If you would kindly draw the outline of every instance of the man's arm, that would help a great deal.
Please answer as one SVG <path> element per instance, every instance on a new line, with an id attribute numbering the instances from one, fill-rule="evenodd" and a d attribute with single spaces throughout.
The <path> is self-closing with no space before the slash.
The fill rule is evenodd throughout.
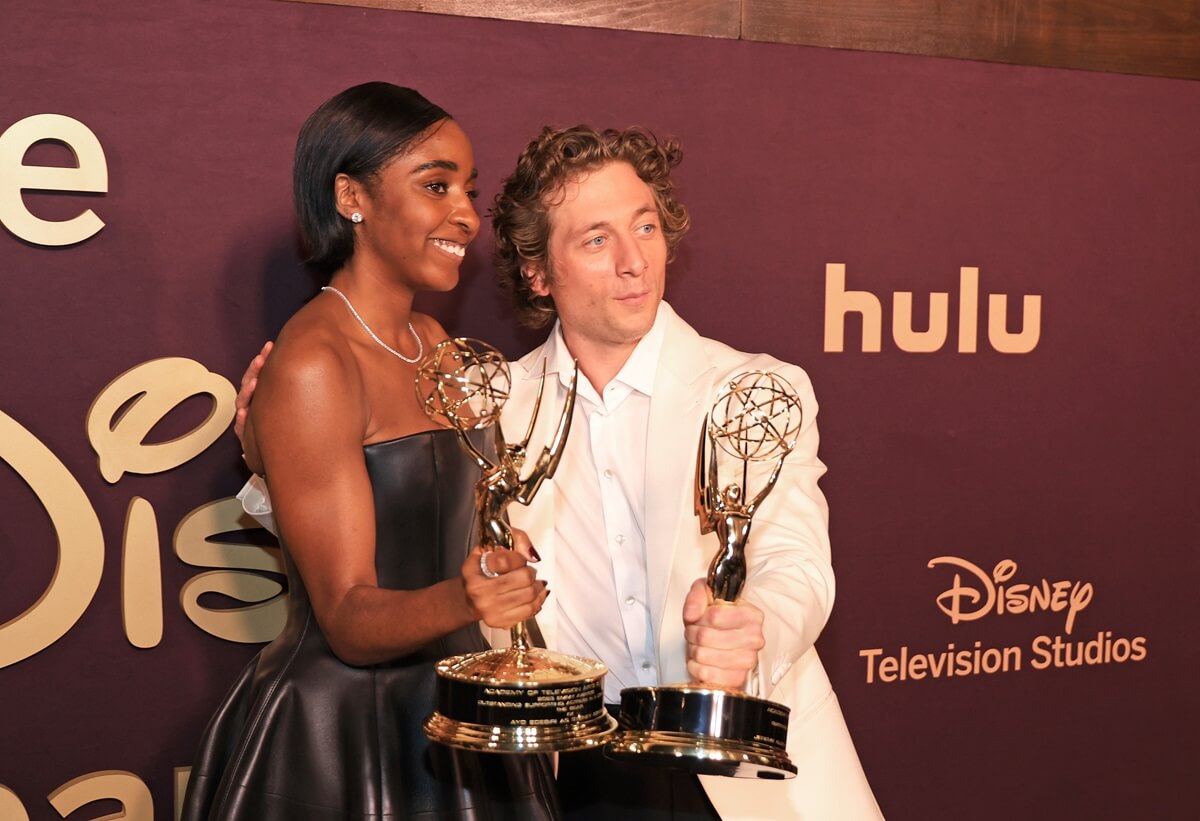
<path id="1" fill-rule="evenodd" d="M 747 548 L 747 580 L 738 606 L 706 605 L 707 587 L 694 584 L 685 604 L 685 634 L 687 638 L 689 673 L 712 683 L 742 685 L 751 693 L 765 698 L 794 662 L 812 647 L 828 619 L 834 599 L 834 578 L 830 558 L 827 503 L 817 484 L 826 469 L 818 458 L 817 404 L 808 376 L 798 367 L 775 362 L 773 369 L 789 381 L 801 399 L 804 417 L 797 445 L 785 461 L 776 485 L 755 514 Z M 751 468 L 749 494 L 754 495 L 769 476 L 773 463 L 763 463 Z M 749 662 L 747 654 L 753 650 L 754 662 Z"/>

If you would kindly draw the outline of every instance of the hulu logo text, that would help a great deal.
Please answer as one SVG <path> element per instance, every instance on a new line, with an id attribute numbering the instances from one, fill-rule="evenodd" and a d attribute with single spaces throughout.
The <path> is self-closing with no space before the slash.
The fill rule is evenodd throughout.
<path id="1" fill-rule="evenodd" d="M 826 267 L 824 345 L 825 352 L 841 352 L 845 350 L 845 330 L 847 314 L 858 313 L 862 318 L 861 352 L 880 352 L 882 345 L 883 309 L 880 298 L 867 290 L 847 290 L 845 264 L 829 263 Z M 914 353 L 926 353 L 941 350 L 946 343 L 950 328 L 950 294 L 943 292 L 929 293 L 929 324 L 926 330 L 913 329 L 913 292 L 897 291 L 892 294 L 892 337 L 899 350 Z M 1008 354 L 1025 354 L 1033 350 L 1039 342 L 1041 321 L 1041 295 L 1023 295 L 1022 318 L 1018 331 L 1009 331 L 1007 325 L 1008 295 L 989 293 L 987 301 L 987 339 L 993 350 Z M 979 296 L 979 268 L 963 266 L 960 270 L 957 317 L 957 350 L 961 353 L 976 353 L 978 344 Z"/>

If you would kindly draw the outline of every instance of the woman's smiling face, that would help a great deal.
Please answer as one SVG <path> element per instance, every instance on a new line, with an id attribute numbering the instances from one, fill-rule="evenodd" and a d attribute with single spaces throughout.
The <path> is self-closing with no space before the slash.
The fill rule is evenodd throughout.
<path id="1" fill-rule="evenodd" d="M 467 244 L 478 234 L 479 218 L 474 207 L 476 172 L 471 142 L 458 124 L 448 118 L 433 125 L 409 149 L 386 164 L 376 178 L 364 185 L 359 207 L 364 219 L 356 228 L 355 265 L 376 262 L 393 275 L 398 275 L 413 290 L 446 291 L 457 285 L 459 270 Z"/>

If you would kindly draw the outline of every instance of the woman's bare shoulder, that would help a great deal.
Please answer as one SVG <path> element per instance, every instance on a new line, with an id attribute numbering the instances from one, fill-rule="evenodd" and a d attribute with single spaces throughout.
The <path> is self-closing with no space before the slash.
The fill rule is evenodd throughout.
<path id="1" fill-rule="evenodd" d="M 275 394 L 289 402 L 311 403 L 328 401 L 333 393 L 351 398 L 361 392 L 361 377 L 357 362 L 328 304 L 314 301 L 305 306 L 289 319 L 279 334 L 274 348 L 262 371 L 260 391 Z"/>

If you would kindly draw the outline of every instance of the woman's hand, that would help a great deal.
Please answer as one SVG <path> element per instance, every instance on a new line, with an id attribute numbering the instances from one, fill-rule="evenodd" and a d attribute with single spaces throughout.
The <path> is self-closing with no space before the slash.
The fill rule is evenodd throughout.
<path id="1" fill-rule="evenodd" d="M 545 582 L 537 579 L 535 570 L 529 563 L 540 560 L 524 531 L 514 529 L 514 550 L 501 549 L 490 551 L 478 546 L 469 554 L 462 566 L 461 571 L 469 604 L 479 619 L 492 628 L 508 628 L 537 614 L 547 598 L 549 591 Z M 493 576 L 485 575 L 484 567 L 490 572 Z"/>

